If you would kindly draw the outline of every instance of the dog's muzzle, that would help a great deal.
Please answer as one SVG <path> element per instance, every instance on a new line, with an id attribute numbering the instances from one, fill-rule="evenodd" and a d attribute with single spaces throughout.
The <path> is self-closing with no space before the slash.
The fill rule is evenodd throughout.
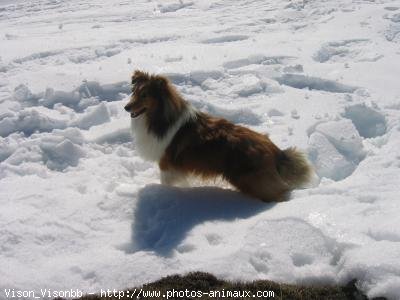
<path id="1" fill-rule="evenodd" d="M 140 110 L 135 112 L 130 112 L 131 116 L 131 118 L 135 118 L 139 116 L 145 112 L 147 110 L 144 108 Z"/>

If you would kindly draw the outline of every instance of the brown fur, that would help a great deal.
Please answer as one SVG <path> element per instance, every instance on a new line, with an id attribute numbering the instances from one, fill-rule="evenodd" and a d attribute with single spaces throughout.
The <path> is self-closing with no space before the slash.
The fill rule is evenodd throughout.
<path id="1" fill-rule="evenodd" d="M 291 190 L 308 182 L 311 174 L 311 169 L 303 154 L 293 148 L 282 151 L 266 136 L 251 130 L 245 127 L 236 125 L 224 119 L 211 116 L 197 111 L 195 117 L 187 121 L 176 133 L 159 162 L 159 166 L 162 171 L 176 171 L 186 174 L 194 174 L 206 178 L 217 176 L 221 176 L 242 192 L 265 201 L 283 201 L 287 198 Z M 178 119 L 181 112 L 188 107 L 188 103 L 182 98 L 166 77 L 158 76 L 151 76 L 137 70 L 133 76 L 134 92 L 132 99 L 125 108 L 129 111 L 138 112 L 144 108 L 149 131 L 161 138 L 172 124 Z"/>

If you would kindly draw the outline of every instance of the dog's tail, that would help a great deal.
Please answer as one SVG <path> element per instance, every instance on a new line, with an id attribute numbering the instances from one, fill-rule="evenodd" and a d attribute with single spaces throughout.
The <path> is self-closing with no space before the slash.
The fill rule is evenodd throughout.
<path id="1" fill-rule="evenodd" d="M 304 153 L 300 151 L 293 147 L 287 149 L 282 151 L 277 165 L 278 167 L 278 171 L 283 180 L 289 185 L 291 189 L 303 187 L 312 180 L 313 170 L 311 166 Z"/>

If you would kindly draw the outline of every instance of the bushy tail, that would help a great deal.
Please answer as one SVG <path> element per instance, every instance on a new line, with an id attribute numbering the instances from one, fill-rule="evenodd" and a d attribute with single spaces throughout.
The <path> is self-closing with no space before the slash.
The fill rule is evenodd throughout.
<path id="1" fill-rule="evenodd" d="M 282 151 L 282 155 L 279 160 L 278 165 L 278 171 L 283 180 L 293 189 L 306 186 L 306 184 L 310 182 L 312 178 L 313 170 L 304 153 L 300 151 L 293 147 L 287 149 Z"/>

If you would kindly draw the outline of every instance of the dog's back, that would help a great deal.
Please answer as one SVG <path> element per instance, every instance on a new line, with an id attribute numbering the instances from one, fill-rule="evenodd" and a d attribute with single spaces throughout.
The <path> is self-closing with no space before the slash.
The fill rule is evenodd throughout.
<path id="1" fill-rule="evenodd" d="M 160 168 L 172 168 L 184 173 L 199 175 L 203 177 L 222 176 L 241 191 L 266 201 L 277 201 L 286 199 L 288 192 L 308 180 L 310 170 L 307 163 L 299 153 L 292 149 L 281 151 L 268 137 L 241 126 L 235 125 L 225 119 L 215 118 L 203 113 L 197 113 L 197 117 L 188 122 L 178 131 L 164 155 L 160 163 Z"/>

